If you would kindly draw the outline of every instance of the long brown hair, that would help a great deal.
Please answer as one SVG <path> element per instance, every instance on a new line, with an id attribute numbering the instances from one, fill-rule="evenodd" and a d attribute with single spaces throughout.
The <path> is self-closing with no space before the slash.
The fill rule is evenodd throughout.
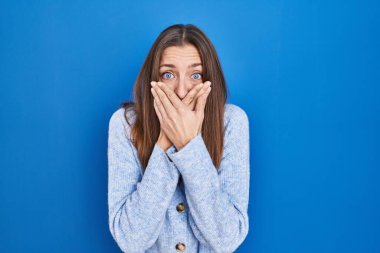
<path id="1" fill-rule="evenodd" d="M 150 89 L 151 88 L 150 81 L 159 81 L 159 68 L 160 60 L 164 50 L 168 47 L 173 46 L 182 46 L 191 44 L 197 48 L 203 65 L 203 81 L 211 81 L 212 85 L 212 89 L 207 99 L 204 112 L 204 117 L 202 125 L 201 134 L 214 165 L 218 169 L 220 165 L 223 153 L 224 139 L 224 110 L 227 97 L 227 89 L 223 73 L 215 48 L 204 32 L 194 25 L 190 24 L 185 25 L 181 24 L 176 24 L 167 28 L 160 33 L 150 50 L 135 81 L 133 94 L 135 102 L 122 102 L 120 106 L 125 108 L 125 118 L 130 126 L 127 116 L 127 110 L 131 107 L 134 111 L 136 116 L 134 125 L 131 129 L 131 138 L 138 152 L 138 157 L 142 166 L 144 171 L 148 163 L 149 158 L 160 133 L 160 123 L 153 106 L 154 101 Z"/>

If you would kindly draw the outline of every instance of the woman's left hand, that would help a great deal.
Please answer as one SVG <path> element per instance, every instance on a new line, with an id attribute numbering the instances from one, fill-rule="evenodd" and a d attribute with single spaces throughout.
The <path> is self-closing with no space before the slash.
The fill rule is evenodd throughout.
<path id="1" fill-rule="evenodd" d="M 161 127 L 178 151 L 183 147 L 197 135 L 204 119 L 204 110 L 207 98 L 211 90 L 210 86 L 207 91 L 197 99 L 194 111 L 184 104 L 177 96 L 165 83 L 152 81 L 151 83 L 153 87 L 151 91 L 154 97 L 155 105 L 154 103 L 155 110 L 160 122 Z M 204 85 L 211 84 L 208 80 Z"/>

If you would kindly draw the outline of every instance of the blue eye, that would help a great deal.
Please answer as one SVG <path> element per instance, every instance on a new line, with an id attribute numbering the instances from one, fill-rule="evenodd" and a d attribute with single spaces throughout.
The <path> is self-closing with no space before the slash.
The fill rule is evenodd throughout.
<path id="1" fill-rule="evenodd" d="M 198 78 L 194 78 L 198 80 L 202 78 L 202 74 L 200 73 L 195 73 L 192 75 L 198 75 L 200 77 Z"/>
<path id="2" fill-rule="evenodd" d="M 170 77 L 171 76 L 168 76 L 173 74 L 169 72 L 164 72 L 162 75 L 162 77 L 163 75 L 165 79 L 169 79 Z M 165 77 L 165 74 L 169 74 L 170 75 L 166 75 Z"/>

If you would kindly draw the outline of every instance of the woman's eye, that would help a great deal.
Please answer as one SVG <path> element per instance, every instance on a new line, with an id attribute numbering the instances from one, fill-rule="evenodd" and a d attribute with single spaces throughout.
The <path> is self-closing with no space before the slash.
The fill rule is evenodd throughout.
<path id="1" fill-rule="evenodd" d="M 173 74 L 169 72 L 165 72 L 161 75 L 166 79 L 170 79 L 170 75 L 171 75 Z"/>
<path id="2" fill-rule="evenodd" d="M 195 73 L 192 75 L 197 77 L 196 78 L 194 78 L 198 80 L 202 78 L 202 74 L 200 73 Z"/>
<path id="3" fill-rule="evenodd" d="M 160 75 L 165 79 L 171 79 L 173 75 L 171 72 L 165 72 Z M 202 78 L 202 74 L 200 73 L 195 73 L 192 75 L 194 79 L 199 80 Z"/>

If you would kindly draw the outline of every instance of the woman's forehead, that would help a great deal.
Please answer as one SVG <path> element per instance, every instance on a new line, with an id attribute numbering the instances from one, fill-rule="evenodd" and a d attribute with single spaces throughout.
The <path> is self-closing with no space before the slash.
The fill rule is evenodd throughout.
<path id="1" fill-rule="evenodd" d="M 161 58 L 161 65 L 164 64 L 171 64 L 178 63 L 184 61 L 188 62 L 197 63 L 201 62 L 200 56 L 198 51 L 194 46 L 190 45 L 180 47 L 176 46 L 172 46 L 165 49 Z"/>

